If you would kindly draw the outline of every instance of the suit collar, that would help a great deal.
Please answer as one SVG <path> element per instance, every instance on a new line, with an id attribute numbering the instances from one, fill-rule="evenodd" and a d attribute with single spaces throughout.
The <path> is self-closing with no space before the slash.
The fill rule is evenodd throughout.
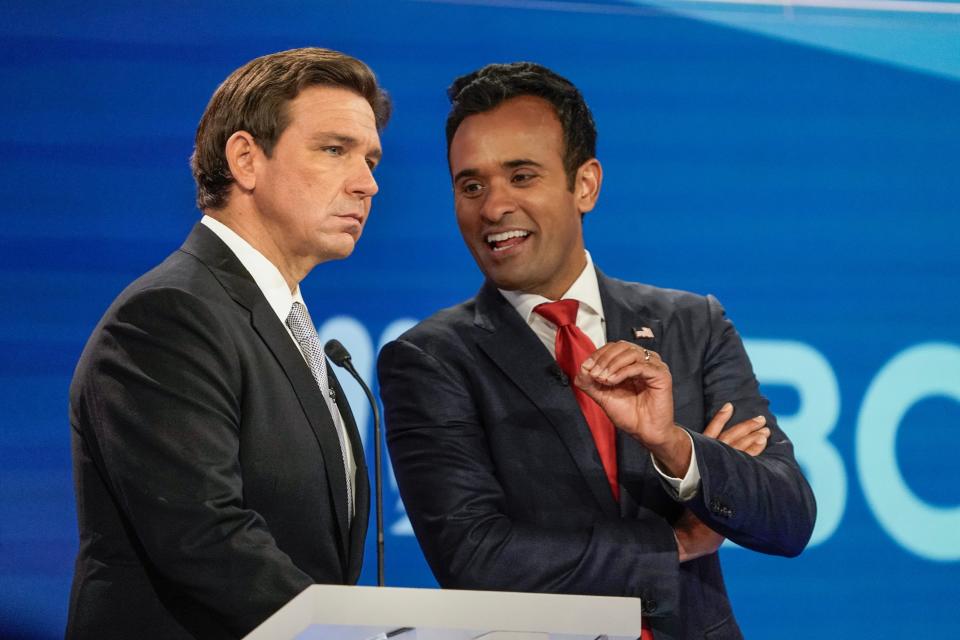
<path id="1" fill-rule="evenodd" d="M 336 429 L 325 401 L 303 357 L 254 280 L 228 246 L 212 231 L 198 222 L 180 249 L 195 257 L 207 266 L 233 300 L 250 312 L 253 328 L 276 358 L 292 386 L 313 432 L 319 443 L 336 515 L 343 557 L 354 555 L 355 551 L 350 548 L 346 493 L 346 476 Z M 346 409 L 342 414 L 354 448 L 359 477 L 362 466 L 362 445 L 356 435 L 357 429 L 351 413 Z M 345 398 L 337 382 L 335 387 L 338 397 Z"/>
<path id="2" fill-rule="evenodd" d="M 221 241 L 225 243 L 250 275 L 280 320 L 285 322 L 294 301 L 303 302 L 298 285 L 292 294 L 287 282 L 277 266 L 246 240 L 231 228 L 215 218 L 205 215 L 201 220 L 201 224 L 213 231 Z"/>

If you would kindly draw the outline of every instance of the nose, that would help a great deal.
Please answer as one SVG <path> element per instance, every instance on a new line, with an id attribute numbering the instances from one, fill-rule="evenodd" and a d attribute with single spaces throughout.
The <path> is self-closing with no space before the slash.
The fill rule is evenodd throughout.
<path id="1" fill-rule="evenodd" d="M 484 219 L 492 223 L 497 223 L 506 215 L 515 211 L 516 207 L 516 202 L 512 196 L 509 189 L 505 186 L 500 185 L 493 181 L 487 188 L 487 192 L 483 200 L 481 207 L 481 214 Z"/>
<path id="2" fill-rule="evenodd" d="M 347 184 L 347 189 L 350 194 L 360 198 L 369 198 L 373 196 L 378 192 L 379 188 L 371 169 L 364 159 L 358 168 Z"/>

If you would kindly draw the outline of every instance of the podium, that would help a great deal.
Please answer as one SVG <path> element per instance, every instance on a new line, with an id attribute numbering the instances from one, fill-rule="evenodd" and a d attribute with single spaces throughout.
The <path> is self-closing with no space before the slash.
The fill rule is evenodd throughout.
<path id="1" fill-rule="evenodd" d="M 635 640 L 640 636 L 641 618 L 641 601 L 637 598 L 607 597 L 480 591 L 322 585 L 313 585 L 301 593 L 247 636 L 246 640 L 595 640 Z"/>

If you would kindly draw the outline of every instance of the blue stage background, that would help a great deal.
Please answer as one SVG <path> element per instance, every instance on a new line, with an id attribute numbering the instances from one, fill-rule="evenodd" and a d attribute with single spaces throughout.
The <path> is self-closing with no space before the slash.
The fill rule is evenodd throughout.
<path id="1" fill-rule="evenodd" d="M 744 632 L 751 638 L 833 637 L 840 638 L 955 637 L 960 586 L 960 322 L 960 2 L 873 2 L 860 9 L 660 0 L 651 4 L 540 1 L 340 3 L 3 3 L 0 7 L 0 114 L 3 165 L 0 198 L 0 638 L 61 637 L 77 540 L 69 452 L 67 386 L 83 344 L 105 307 L 126 284 L 176 249 L 197 218 L 188 163 L 195 126 L 213 89 L 231 70 L 259 54 L 314 44 L 347 51 L 371 64 L 395 100 L 395 116 L 383 136 L 385 159 L 376 176 L 381 188 L 361 243 L 349 261 L 319 266 L 302 287 L 323 335 L 343 340 L 369 382 L 379 345 L 417 320 L 473 294 L 481 279 L 456 231 L 444 150 L 445 89 L 453 77 L 489 62 L 529 59 L 551 66 L 582 88 L 598 123 L 605 180 L 599 207 L 585 219 L 588 248 L 608 275 L 718 295 L 747 341 L 759 375 L 814 487 L 821 512 L 813 544 L 799 559 L 783 560 L 728 547 L 722 551 L 729 589 Z M 434 586 L 392 484 L 387 487 L 387 581 L 394 586 Z M 350 381 L 351 403 L 367 430 L 370 412 Z M 375 581 L 372 545 L 362 582 Z"/>

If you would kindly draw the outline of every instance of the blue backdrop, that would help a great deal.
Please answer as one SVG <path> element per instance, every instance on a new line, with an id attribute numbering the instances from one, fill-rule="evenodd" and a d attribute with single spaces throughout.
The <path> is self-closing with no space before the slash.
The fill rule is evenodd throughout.
<path id="1" fill-rule="evenodd" d="M 801 558 L 784 561 L 729 547 L 722 552 L 734 606 L 748 638 L 802 638 L 808 624 L 822 637 L 953 637 L 960 586 L 960 477 L 955 452 L 960 446 L 960 250 L 960 3 L 869 0 L 852 9 L 835 0 L 820 5 L 666 0 L 648 3 L 503 0 L 499 2 L 257 3 L 10 3 L 0 5 L 1 166 L 0 201 L 0 637 L 61 636 L 77 539 L 69 454 L 67 389 L 76 359 L 101 313 L 123 286 L 177 248 L 198 216 L 187 162 L 197 121 L 213 89 L 231 70 L 257 55 L 297 46 L 320 45 L 347 51 L 371 64 L 395 100 L 395 116 L 383 136 L 386 157 L 376 176 L 381 188 L 361 244 L 349 261 L 319 266 L 302 287 L 323 335 L 344 341 L 368 381 L 380 345 L 415 321 L 473 294 L 481 279 L 456 230 L 444 154 L 445 88 L 453 77 L 489 62 L 531 59 L 553 67 L 579 85 L 597 117 L 606 180 L 599 207 L 586 218 L 587 244 L 599 266 L 613 276 L 718 295 L 746 339 L 760 377 L 814 487 L 821 512 L 813 542 Z M 387 582 L 392 585 L 434 586 L 392 484 L 387 497 Z M 349 388 L 362 428 L 370 416 L 358 388 Z M 363 582 L 375 581 L 371 547 Z"/>

